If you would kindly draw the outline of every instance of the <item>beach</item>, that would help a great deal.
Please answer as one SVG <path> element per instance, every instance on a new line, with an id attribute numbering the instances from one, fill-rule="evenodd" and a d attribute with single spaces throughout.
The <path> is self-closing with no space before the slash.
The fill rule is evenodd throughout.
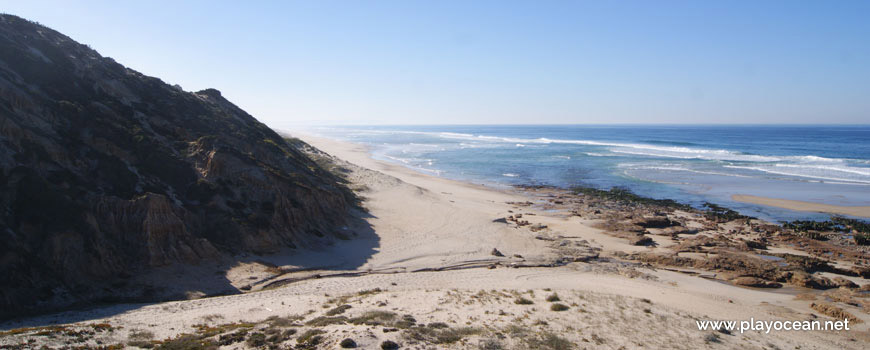
<path id="1" fill-rule="evenodd" d="M 272 1 L 205 6 L 191 2 L 175 3 L 171 11 L 147 2 L 65 3 L 32 1 L 7 2 L 0 20 L 0 350 L 271 350 L 364 349 L 387 350 L 870 349 L 870 87 L 869 2 L 773 5 L 750 2 L 562 2 L 539 4 L 519 1 L 309 2 Z"/>
<path id="2" fill-rule="evenodd" d="M 853 216 L 857 217 L 870 218 L 870 206 L 844 206 L 827 204 L 793 200 L 771 198 L 758 196 L 737 194 L 739 195 L 732 195 L 732 199 L 739 202 L 751 203 L 805 212 L 815 212 Z"/>
<path id="3" fill-rule="evenodd" d="M 478 349 L 483 348 L 585 348 L 776 348 L 789 349 L 865 349 L 869 341 L 867 309 L 849 304 L 836 304 L 854 318 L 850 331 L 732 331 L 698 330 L 697 320 L 834 320 L 812 305 L 828 300 L 820 291 L 802 287 L 750 288 L 727 282 L 740 277 L 689 266 L 655 265 L 650 258 L 694 238 L 687 232 L 670 234 L 651 226 L 641 235 L 656 244 L 637 245 L 601 225 L 613 210 L 603 206 L 572 210 L 566 206 L 577 199 L 557 190 L 498 188 L 450 180 L 371 158 L 366 146 L 293 133 L 329 158 L 363 199 L 365 226 L 345 228 L 349 239 L 309 251 L 258 257 L 229 267 L 225 275 L 242 294 L 142 305 L 116 305 L 18 320 L 1 325 L 6 332 L 21 327 L 40 327 L 75 319 L 74 330 L 105 323 L 115 328 L 110 332 L 98 332 L 92 339 L 106 344 L 135 341 L 166 341 L 210 327 L 222 337 L 241 328 L 268 335 L 291 324 L 295 332 L 318 336 L 316 346 L 334 348 L 347 337 L 363 348 L 376 348 L 385 341 L 394 341 L 404 348 Z M 667 215 L 696 231 L 707 221 L 692 212 L 675 209 Z M 767 251 L 808 254 L 795 248 L 770 242 Z M 682 255 L 729 256 L 725 252 L 700 250 Z M 5 334 L 0 344 L 13 344 L 24 336 Z M 290 345 L 305 345 L 305 339 L 285 334 Z M 847 276 L 857 287 L 868 287 L 863 277 Z M 759 233 L 749 230 L 736 241 L 756 239 Z M 737 230 L 739 225 L 731 222 L 720 225 L 722 231 Z M 845 261 L 836 266 L 853 269 L 856 263 Z M 444 324 L 446 328 L 407 326 Z M 252 344 L 238 342 L 230 346 L 243 348 Z M 745 197 L 736 200 L 759 200 Z"/>

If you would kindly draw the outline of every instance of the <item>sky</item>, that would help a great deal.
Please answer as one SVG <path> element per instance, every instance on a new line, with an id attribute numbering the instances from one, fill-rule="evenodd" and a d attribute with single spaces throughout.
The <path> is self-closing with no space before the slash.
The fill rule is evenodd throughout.
<path id="1" fill-rule="evenodd" d="M 84 1 L 0 0 L 0 11 L 17 15 L 53 28 L 131 68 L 191 91 L 212 88 L 273 128 L 336 124 L 427 124 L 744 123 L 870 124 L 870 1 L 278 1 Z"/>

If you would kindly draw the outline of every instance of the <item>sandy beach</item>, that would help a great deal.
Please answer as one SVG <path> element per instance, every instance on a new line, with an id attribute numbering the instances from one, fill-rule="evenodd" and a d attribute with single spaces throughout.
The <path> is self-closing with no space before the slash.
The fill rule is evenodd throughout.
<path id="1" fill-rule="evenodd" d="M 423 350 L 750 349 L 757 350 L 870 349 L 870 111 L 869 96 L 870 2 L 803 2 L 780 6 L 743 2 L 553 2 L 541 5 L 524 1 L 228 2 L 214 6 L 182 1 L 168 9 L 145 2 L 66 2 L 32 0 L 4 2 L 0 25 L 0 350 L 301 350 L 324 349 Z"/>
<path id="2" fill-rule="evenodd" d="M 633 253 L 656 253 L 679 244 L 671 237 L 651 234 L 656 245 L 635 245 L 596 226 L 596 220 L 547 207 L 542 199 L 513 189 L 497 189 L 425 175 L 400 166 L 371 159 L 363 146 L 293 133 L 333 158 L 363 198 L 367 227 L 347 227 L 351 238 L 310 252 L 258 257 L 232 267 L 224 274 L 243 294 L 143 305 L 117 305 L 13 321 L 2 325 L 1 330 L 51 325 L 68 320 L 79 321 L 71 329 L 88 329 L 97 324 L 111 324 L 112 331 L 97 332 L 89 342 L 132 344 L 159 343 L 212 329 L 215 339 L 228 339 L 222 348 L 251 348 L 258 344 L 231 340 L 238 329 L 271 337 L 282 347 L 338 348 L 338 343 L 348 337 L 362 348 L 377 348 L 385 341 L 396 341 L 402 348 L 427 349 L 555 349 L 580 348 L 629 349 L 641 348 L 862 349 L 867 347 L 869 315 L 859 307 L 844 306 L 859 319 L 849 331 L 772 331 L 722 332 L 698 329 L 696 320 L 833 320 L 810 307 L 820 293 L 800 288 L 767 289 L 742 287 L 711 278 L 717 274 L 691 268 L 660 268 L 618 258 Z M 33 338 L 51 344 L 57 340 L 6 333 L 0 342 L 7 345 Z M 529 225 L 513 225 L 506 217 L 517 219 L 519 213 Z M 860 284 L 866 284 L 862 278 L 850 278 Z M 408 323 L 428 326 L 407 328 Z M 781 251 L 796 252 L 786 246 Z"/>
<path id="3" fill-rule="evenodd" d="M 769 206 L 804 212 L 817 212 L 852 216 L 859 217 L 870 218 L 870 206 L 843 206 L 784 199 L 780 199 L 756 196 L 752 195 L 738 194 L 731 197 L 735 201 Z"/>

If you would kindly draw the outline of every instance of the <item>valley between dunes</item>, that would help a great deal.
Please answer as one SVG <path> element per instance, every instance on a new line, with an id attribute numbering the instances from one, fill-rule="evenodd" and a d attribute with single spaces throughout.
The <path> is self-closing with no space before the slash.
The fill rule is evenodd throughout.
<path id="1" fill-rule="evenodd" d="M 434 177 L 370 158 L 364 146 L 309 136 L 293 134 L 332 157 L 346 172 L 346 178 L 364 199 L 366 227 L 347 227 L 349 239 L 305 253 L 258 257 L 232 267 L 224 278 L 248 293 L 145 305 L 116 305 L 36 317 L 3 324 L 0 345 L 13 346 L 35 338 L 33 344 L 62 345 L 69 337 L 48 338 L 9 330 L 79 321 L 63 329 L 94 329 L 82 345 L 115 344 L 122 346 L 163 346 L 166 340 L 210 331 L 217 348 L 339 348 L 339 342 L 350 337 L 360 348 L 381 348 L 384 341 L 395 341 L 403 349 L 529 349 L 743 348 L 752 349 L 863 349 L 869 342 L 866 314 L 854 312 L 866 322 L 853 325 L 851 331 L 809 331 L 733 332 L 699 331 L 696 320 L 830 320 L 812 309 L 809 302 L 795 297 L 799 292 L 790 287 L 772 291 L 740 287 L 707 278 L 704 271 L 681 272 L 618 259 L 618 253 L 661 249 L 627 244 L 626 240 L 605 234 L 583 219 L 533 205 L 515 205 L 538 200 L 515 189 L 498 189 Z M 577 249 L 598 257 L 558 264 L 557 240 L 540 239 L 541 233 L 576 242 Z M 546 229 L 534 232 L 531 226 L 516 226 L 495 220 L 519 213 L 534 224 L 546 225 Z M 189 275 L 166 272 L 141 278 L 164 278 L 184 288 Z M 212 267 L 203 265 L 186 269 L 214 275 Z M 264 341 L 253 340 L 252 334 L 263 334 Z M 102 324 L 110 325 L 110 331 L 96 329 Z M 555 304 L 567 306 L 567 310 L 557 311 Z M 426 327 L 407 327 L 409 322 Z"/>

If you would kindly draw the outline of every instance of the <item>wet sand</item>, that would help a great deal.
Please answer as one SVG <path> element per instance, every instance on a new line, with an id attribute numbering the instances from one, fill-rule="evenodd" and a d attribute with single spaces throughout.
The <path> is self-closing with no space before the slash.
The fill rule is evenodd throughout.
<path id="1" fill-rule="evenodd" d="M 816 212 L 870 218 L 870 206 L 842 206 L 802 201 L 772 198 L 741 194 L 737 194 L 730 197 L 734 200 L 739 202 L 763 205 L 804 212 Z"/>

